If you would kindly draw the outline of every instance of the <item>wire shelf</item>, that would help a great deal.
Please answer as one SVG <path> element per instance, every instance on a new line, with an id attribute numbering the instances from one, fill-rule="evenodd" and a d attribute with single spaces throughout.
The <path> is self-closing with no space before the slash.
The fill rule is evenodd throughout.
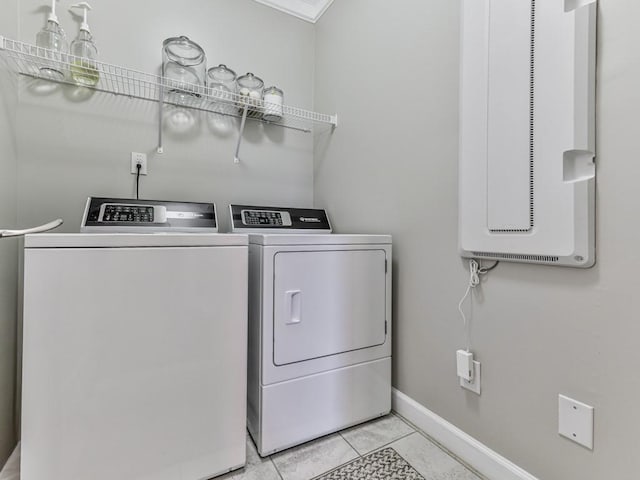
<path id="1" fill-rule="evenodd" d="M 315 125 L 337 127 L 337 116 L 318 113 L 291 106 L 272 104 L 235 93 L 213 89 L 200 85 L 178 82 L 172 79 L 101 62 L 53 51 L 0 36 L 0 55 L 7 67 L 14 72 L 34 78 L 90 88 L 99 91 L 155 102 L 222 115 L 241 118 L 246 108 L 248 119 L 311 133 Z M 262 118 L 266 111 L 277 117 L 282 113 L 281 118 L 277 120 L 269 120 Z"/>

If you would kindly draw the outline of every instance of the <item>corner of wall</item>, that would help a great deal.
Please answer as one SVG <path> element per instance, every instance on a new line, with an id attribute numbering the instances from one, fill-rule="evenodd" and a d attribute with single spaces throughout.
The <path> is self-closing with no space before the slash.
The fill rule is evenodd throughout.
<path id="1" fill-rule="evenodd" d="M 16 442 L 15 413 L 16 367 L 16 340 L 18 309 L 17 302 L 19 241 L 15 239 L 1 239 L 0 244 L 0 300 L 0 464 L 2 466 L 13 450 Z M 15 227 L 17 222 L 17 155 L 15 130 L 18 96 L 17 80 L 6 70 L 0 70 L 0 229 Z M 0 34 L 15 37 L 19 29 L 19 0 L 13 0 L 3 7 L 7 14 L 0 19 Z"/>

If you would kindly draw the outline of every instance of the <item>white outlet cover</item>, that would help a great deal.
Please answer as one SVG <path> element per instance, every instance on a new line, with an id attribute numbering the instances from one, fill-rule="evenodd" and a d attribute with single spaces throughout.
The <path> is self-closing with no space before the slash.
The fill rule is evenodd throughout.
<path id="1" fill-rule="evenodd" d="M 137 163 L 140 162 L 141 166 L 140 175 L 147 175 L 147 156 L 145 153 L 131 152 L 131 174 L 137 174 Z"/>
<path id="2" fill-rule="evenodd" d="M 460 386 L 475 393 L 480 396 L 481 392 L 481 365 L 479 361 L 473 360 L 473 368 L 474 368 L 472 381 L 470 382 L 461 377 L 459 377 Z"/>
<path id="3" fill-rule="evenodd" d="M 594 407 L 588 405 L 570 398 L 563 395 L 559 395 L 559 434 L 593 451 L 594 410 Z"/>

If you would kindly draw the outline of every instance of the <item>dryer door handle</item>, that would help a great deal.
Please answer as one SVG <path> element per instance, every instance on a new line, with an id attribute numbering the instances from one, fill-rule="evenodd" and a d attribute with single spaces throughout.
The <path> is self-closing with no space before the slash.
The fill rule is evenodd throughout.
<path id="1" fill-rule="evenodd" d="M 286 324 L 289 325 L 299 324 L 301 321 L 301 290 L 290 290 L 285 292 Z"/>

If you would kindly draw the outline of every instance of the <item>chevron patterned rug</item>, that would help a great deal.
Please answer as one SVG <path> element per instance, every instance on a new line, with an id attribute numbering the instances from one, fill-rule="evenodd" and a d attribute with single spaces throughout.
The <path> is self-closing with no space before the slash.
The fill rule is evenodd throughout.
<path id="1" fill-rule="evenodd" d="M 426 480 L 401 457 L 396 451 L 391 448 L 385 448 L 358 459 L 333 471 L 318 477 L 314 480 Z"/>

